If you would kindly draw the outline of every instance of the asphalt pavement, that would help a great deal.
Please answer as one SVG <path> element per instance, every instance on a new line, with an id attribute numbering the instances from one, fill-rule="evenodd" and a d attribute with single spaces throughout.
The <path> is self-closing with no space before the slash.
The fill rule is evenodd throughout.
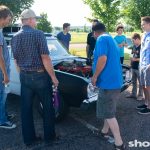
<path id="1" fill-rule="evenodd" d="M 60 141 L 52 146 L 45 146 L 44 143 L 35 146 L 31 148 L 26 148 L 22 140 L 21 132 L 20 109 L 20 101 L 19 97 L 10 95 L 7 102 L 8 111 L 16 115 L 13 121 L 17 124 L 17 128 L 12 130 L 0 129 L 0 150 L 24 150 L 28 149 L 35 150 L 113 150 L 113 145 L 103 140 L 99 137 L 94 135 L 91 130 L 96 129 L 101 129 L 103 122 L 102 120 L 97 120 L 95 116 L 95 103 L 83 105 L 81 108 L 71 108 L 68 116 L 65 120 L 61 122 L 56 124 L 56 130 L 61 136 Z M 137 114 L 137 110 L 135 108 L 137 105 L 143 103 L 137 101 L 133 99 L 128 99 L 124 96 L 128 95 L 131 90 L 131 86 L 129 89 L 122 93 L 121 92 L 120 98 L 118 102 L 117 113 L 116 115 L 120 126 L 121 134 L 126 145 L 128 150 L 150 150 L 150 115 L 141 115 Z M 43 135 L 43 129 L 42 118 L 38 113 L 36 109 L 34 111 L 35 125 L 37 134 Z"/>

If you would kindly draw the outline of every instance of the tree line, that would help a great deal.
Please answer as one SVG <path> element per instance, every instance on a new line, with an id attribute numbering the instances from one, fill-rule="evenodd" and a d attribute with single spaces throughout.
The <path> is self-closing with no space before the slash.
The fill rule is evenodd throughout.
<path id="1" fill-rule="evenodd" d="M 93 18 L 95 18 L 103 22 L 106 26 L 108 31 L 114 31 L 116 25 L 123 22 L 124 23 L 128 25 L 128 27 L 136 29 L 140 29 L 140 18 L 143 16 L 150 16 L 150 10 L 149 12 L 150 4 L 150 0 L 82 0 L 85 4 L 89 5 L 90 9 L 91 7 L 92 13 L 92 18 L 86 18 L 90 21 Z M 21 12 L 25 9 L 29 8 L 33 5 L 34 1 L 35 0 L 0 0 L 0 4 L 6 5 L 7 6 L 13 11 L 14 17 L 14 22 L 17 20 Z M 43 19 L 39 20 L 38 29 L 44 30 L 46 32 L 51 32 L 52 30 L 52 26 L 50 22 L 48 21 L 48 17 L 46 13 L 43 13 L 41 14 L 42 18 Z"/>

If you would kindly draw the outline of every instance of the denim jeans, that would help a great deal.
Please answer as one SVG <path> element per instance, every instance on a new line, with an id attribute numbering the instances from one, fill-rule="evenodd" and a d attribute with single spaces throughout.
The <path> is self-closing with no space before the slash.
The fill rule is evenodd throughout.
<path id="1" fill-rule="evenodd" d="M 5 123 L 9 120 L 7 120 L 6 105 L 6 101 L 7 95 L 4 91 L 5 88 L 2 89 L 1 87 L 0 94 L 0 125 Z"/>
<path id="2" fill-rule="evenodd" d="M 132 84 L 133 86 L 132 91 L 132 95 L 137 96 L 143 96 L 143 89 L 141 85 L 140 80 L 139 70 L 137 69 L 132 69 Z M 137 91 L 137 79 L 139 83 L 139 90 L 137 94 Z"/>
<path id="3" fill-rule="evenodd" d="M 43 106 L 43 121 L 44 133 L 44 137 L 45 141 L 49 141 L 53 139 L 55 136 L 55 114 L 53 106 L 52 97 L 52 85 L 51 80 L 49 76 L 46 72 L 39 72 L 41 73 L 35 72 L 22 72 L 22 70 L 20 74 L 21 88 L 21 111 L 22 129 L 23 139 L 25 144 L 32 143 L 35 139 L 36 136 L 35 131 L 33 119 L 33 107 L 32 109 L 33 103 L 33 99 L 35 95 L 36 95 L 42 104 Z"/>

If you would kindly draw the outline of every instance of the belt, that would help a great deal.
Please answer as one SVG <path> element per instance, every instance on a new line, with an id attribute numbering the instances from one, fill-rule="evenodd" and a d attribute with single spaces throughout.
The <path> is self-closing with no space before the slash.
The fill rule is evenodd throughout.
<path id="1" fill-rule="evenodd" d="M 21 70 L 21 72 L 28 73 L 41 73 L 46 71 L 43 69 L 39 69 L 41 70 Z"/>

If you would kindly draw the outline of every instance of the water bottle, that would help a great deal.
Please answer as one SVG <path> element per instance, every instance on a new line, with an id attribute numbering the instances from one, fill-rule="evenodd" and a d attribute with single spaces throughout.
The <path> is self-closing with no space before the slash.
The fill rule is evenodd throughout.
<path id="1" fill-rule="evenodd" d="M 5 90 L 4 90 L 6 94 L 10 93 L 10 88 L 9 84 L 5 84 Z"/>

